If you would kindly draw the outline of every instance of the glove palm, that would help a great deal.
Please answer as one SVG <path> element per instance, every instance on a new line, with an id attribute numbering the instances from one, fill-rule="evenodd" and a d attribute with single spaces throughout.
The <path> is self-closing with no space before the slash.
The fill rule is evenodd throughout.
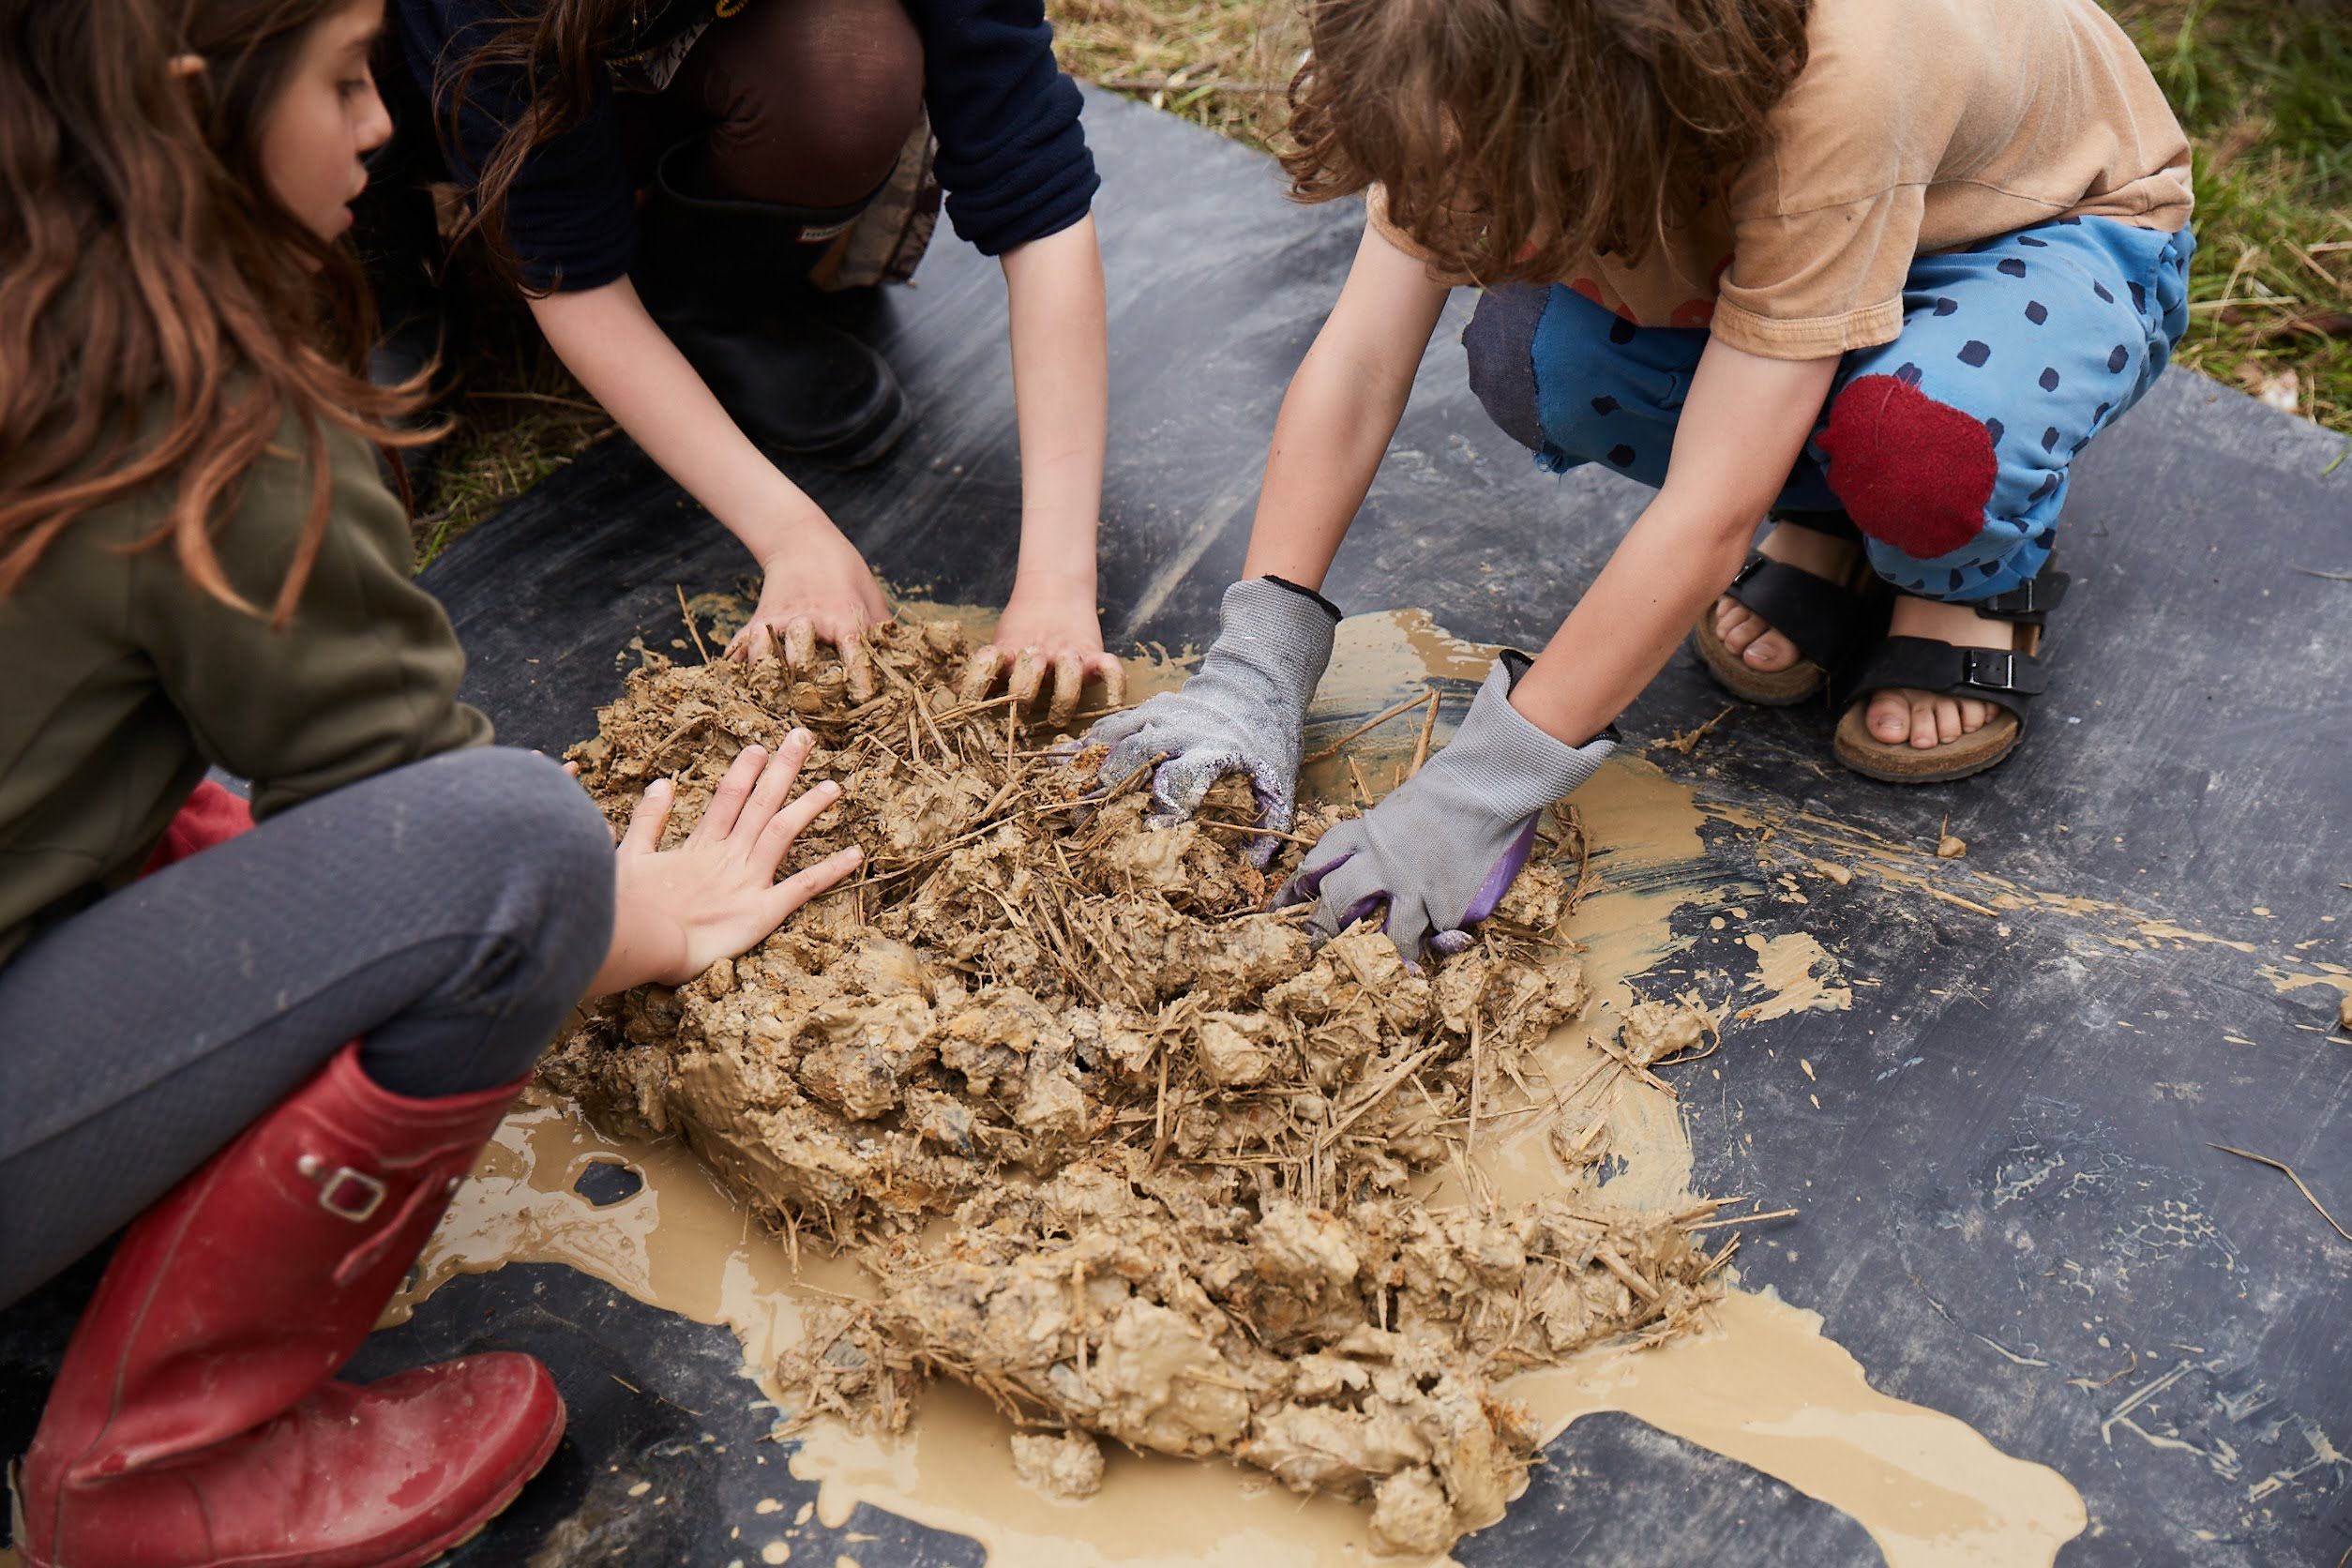
<path id="1" fill-rule="evenodd" d="M 1258 805 L 1257 825 L 1281 831 L 1291 823 L 1306 708 L 1331 656 L 1338 613 L 1318 596 L 1277 580 L 1263 577 L 1232 583 L 1221 601 L 1221 630 L 1194 676 L 1176 691 L 1160 693 L 1134 708 L 1101 720 L 1087 732 L 1083 744 L 1109 746 L 1099 775 L 1105 788 L 1114 788 L 1161 757 L 1150 786 L 1153 825 L 1167 825 L 1192 816 L 1217 777 L 1237 772 L 1247 775 Z M 1251 842 L 1250 856 L 1259 867 L 1270 861 L 1276 840 L 1263 837 Z"/>

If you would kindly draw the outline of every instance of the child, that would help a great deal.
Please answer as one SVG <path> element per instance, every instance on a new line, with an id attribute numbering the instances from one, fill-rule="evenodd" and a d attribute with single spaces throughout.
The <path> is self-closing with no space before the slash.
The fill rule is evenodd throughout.
<path id="1" fill-rule="evenodd" d="M 785 804 L 807 737 L 745 752 L 686 843 L 656 851 L 670 795 L 650 790 L 619 848 L 580 788 L 546 758 L 491 746 L 484 716 L 454 700 L 464 661 L 440 608 L 410 580 L 408 521 L 378 478 L 371 449 L 404 405 L 363 378 L 364 301 L 339 238 L 387 122 L 366 67 L 384 0 L 0 0 L 0 1308 L 126 1226 L 16 1473 L 20 1550 L 30 1564 L 422 1563 L 478 1529 L 553 1452 L 565 1409 L 545 1369 L 525 1356 L 489 1353 L 360 1387 L 330 1380 L 369 1330 L 546 1041 L 582 994 L 686 977 L 755 942 L 851 867 L 846 854 L 774 882 L 793 836 L 834 798 L 823 786 Z M 254 780 L 252 808 L 202 778 L 212 764 Z"/>
<path id="2" fill-rule="evenodd" d="M 1018 572 L 994 641 L 969 671 L 973 696 L 983 695 L 1010 658 L 1013 690 L 1026 702 L 1051 675 L 1054 714 L 1066 719 L 1090 675 L 1118 687 L 1122 666 L 1104 652 L 1095 605 L 1095 545 L 1107 414 L 1106 305 L 1090 202 L 1098 183 L 1078 120 L 1079 94 L 1054 64 L 1040 0 L 394 0 L 410 71 L 430 97 L 447 164 L 470 187 L 472 219 L 520 285 L 553 350 L 625 430 L 745 544 L 765 576 L 756 609 L 730 654 L 758 657 L 776 641 L 797 667 L 822 639 L 840 645 L 857 695 L 867 689 L 861 629 L 890 613 L 865 560 L 830 519 L 771 460 L 775 453 L 848 467 L 879 459 L 906 425 L 907 406 L 886 363 L 826 318 L 808 278 L 838 262 L 839 238 L 882 201 L 897 215 L 927 175 L 927 105 L 950 219 L 984 253 L 1001 257 L 1007 283 L 1024 481 Z M 909 235 L 894 272 L 911 269 L 928 230 Z"/>
<path id="3" fill-rule="evenodd" d="M 1471 384 L 1492 416 L 1550 472 L 1597 460 L 1659 490 L 1537 660 L 1500 660 L 1450 746 L 1372 812 L 1323 837 L 1286 896 L 1318 900 L 1315 926 L 1330 933 L 1378 909 L 1405 956 L 1462 945 L 1525 863 L 1540 809 L 1583 782 L 1613 747 L 1611 721 L 1659 671 L 1687 629 L 1722 682 L 1752 701 L 1793 702 L 1839 676 L 1836 755 L 1852 768 L 1897 782 L 1952 778 L 1994 765 L 2013 748 L 2043 675 L 2037 633 L 2067 580 L 2048 565 L 2073 458 L 2151 385 L 2184 325 L 2191 198 L 2186 141 L 2133 45 L 2090 0 L 1311 0 L 1312 53 L 1294 86 L 1294 189 L 1307 201 L 1367 192 L 1371 220 L 1338 303 L 1291 384 L 1277 423 L 1243 580 L 1227 592 L 1222 634 L 1186 686 L 1096 726 L 1112 782 L 1164 756 L 1153 788 L 1163 816 L 1189 814 L 1218 773 L 1247 770 L 1268 827 L 1288 824 L 1302 726 L 1339 612 L 1315 594 L 1380 462 L 1452 283 L 1487 288 L 1466 336 Z M 1756 520 L 1769 509 L 1779 524 L 1742 566 Z"/>

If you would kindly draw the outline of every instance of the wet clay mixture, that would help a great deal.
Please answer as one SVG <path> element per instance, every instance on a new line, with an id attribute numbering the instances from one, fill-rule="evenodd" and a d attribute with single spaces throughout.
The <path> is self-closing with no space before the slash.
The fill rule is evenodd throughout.
<path id="1" fill-rule="evenodd" d="M 965 632 L 939 622 L 882 628 L 855 684 L 837 664 L 659 666 L 639 671 L 572 759 L 615 822 L 654 777 L 677 781 L 672 836 L 691 826 L 734 753 L 805 725 L 818 739 L 803 779 L 838 778 L 843 799 L 803 840 L 798 864 L 853 840 L 867 856 L 859 875 L 749 954 L 677 988 L 649 988 L 597 1004 L 545 1063 L 543 1078 L 615 1134 L 681 1135 L 734 1194 L 792 1243 L 850 1253 L 872 1277 L 874 1295 L 832 1313 L 778 1375 L 813 1413 L 903 1427 L 924 1378 L 943 1373 L 987 1393 L 1017 1426 L 1019 1470 L 1040 1488 L 1082 1497 L 1101 1481 L 1100 1438 L 1170 1455 L 1237 1458 L 1295 1487 L 1368 1500 L 1381 1549 L 1431 1553 L 1500 1515 L 1541 1436 L 1496 1383 L 1616 1334 L 1672 1335 L 1713 1292 L 1711 1259 L 1684 1228 L 1707 1217 L 1628 1212 L 1602 1194 L 1606 1124 L 1553 1127 L 1553 1147 L 1587 1182 L 1527 1208 L 1500 1207 L 1463 1154 L 1485 1119 L 1562 1103 L 1583 1086 L 1545 1082 L 1534 1048 L 1587 1004 L 1582 970 L 1552 937 L 1575 898 L 1556 844 L 1530 866 L 1474 948 L 1417 973 L 1364 927 L 1315 949 L 1296 911 L 1264 907 L 1303 850 L 1292 841 L 1266 872 L 1246 864 L 1247 786 L 1222 784 L 1197 822 L 1152 829 L 1138 787 L 1093 799 L 1099 752 L 1060 753 L 1000 701 L 959 694 Z M 1701 1048 L 1706 1016 L 1648 1003 L 1594 1071 L 1636 1073 Z M 1309 840 L 1345 813 L 1309 806 L 1296 836 Z M 1573 818 L 1549 824 L 1575 850 Z"/>

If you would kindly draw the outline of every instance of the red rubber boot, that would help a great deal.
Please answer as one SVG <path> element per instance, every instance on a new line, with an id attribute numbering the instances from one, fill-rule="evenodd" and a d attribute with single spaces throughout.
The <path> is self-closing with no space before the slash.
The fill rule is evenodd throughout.
<path id="1" fill-rule="evenodd" d="M 433 1101 L 397 1096 L 365 1078 L 354 1045 L 137 1220 L 126 1232 L 71 1341 L 19 1478 L 19 1545 L 34 1568 L 414 1568 L 467 1539 L 508 1503 L 554 1452 L 565 1410 L 547 1370 L 529 1356 L 497 1352 L 421 1369 L 361 1387 L 329 1380 L 357 1349 L 520 1085 Z"/>

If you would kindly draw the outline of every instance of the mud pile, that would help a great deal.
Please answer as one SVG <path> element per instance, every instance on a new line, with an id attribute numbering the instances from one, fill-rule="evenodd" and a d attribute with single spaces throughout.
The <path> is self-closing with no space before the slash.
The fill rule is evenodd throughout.
<path id="1" fill-rule="evenodd" d="M 1095 1435 L 1166 1455 L 1236 1457 L 1294 1486 L 1371 1500 L 1375 1541 L 1386 1550 L 1435 1551 L 1498 1515 L 1540 1437 L 1494 1383 L 1611 1335 L 1674 1332 L 1711 1293 L 1711 1259 L 1673 1217 L 1622 1212 L 1590 1186 L 1523 1211 L 1500 1210 L 1465 1155 L 1484 1116 L 1559 1099 L 1535 1048 L 1587 1003 L 1583 973 L 1552 939 L 1573 898 L 1557 869 L 1539 859 L 1471 950 L 1417 974 L 1368 928 L 1313 948 L 1295 912 L 1263 908 L 1303 851 L 1292 841 L 1265 873 L 1245 864 L 1246 786 L 1221 785 L 1199 822 L 1153 831 L 1136 788 L 1091 800 L 1098 755 L 1059 756 L 1001 701 L 970 701 L 954 688 L 966 649 L 957 626 L 888 626 L 872 644 L 873 697 L 857 701 L 837 664 L 797 678 L 779 661 L 641 670 L 572 758 L 615 821 L 653 777 L 677 781 L 673 836 L 691 826 L 735 751 L 803 724 L 818 737 L 804 777 L 840 779 L 844 797 L 794 855 L 801 864 L 852 840 L 867 852 L 859 876 L 753 952 L 679 988 L 649 988 L 597 1005 L 549 1060 L 542 1076 L 615 1133 L 677 1135 L 791 1243 L 853 1250 L 878 1286 L 873 1301 L 842 1307 L 783 1373 L 810 1410 L 901 1426 L 925 1376 L 945 1373 L 988 1393 L 1020 1428 L 1019 1466 L 1040 1486 L 1083 1496 L 1102 1475 Z M 1682 1026 L 1628 1038 L 1619 1069 L 1636 1073 L 1697 1036 Z M 1606 1158 L 1605 1125 L 1553 1138 L 1573 1168 Z M 1432 1207 L 1421 1195 L 1449 1170 L 1468 1200 Z M 1297 834 L 1310 840 L 1343 813 L 1310 806 Z"/>

